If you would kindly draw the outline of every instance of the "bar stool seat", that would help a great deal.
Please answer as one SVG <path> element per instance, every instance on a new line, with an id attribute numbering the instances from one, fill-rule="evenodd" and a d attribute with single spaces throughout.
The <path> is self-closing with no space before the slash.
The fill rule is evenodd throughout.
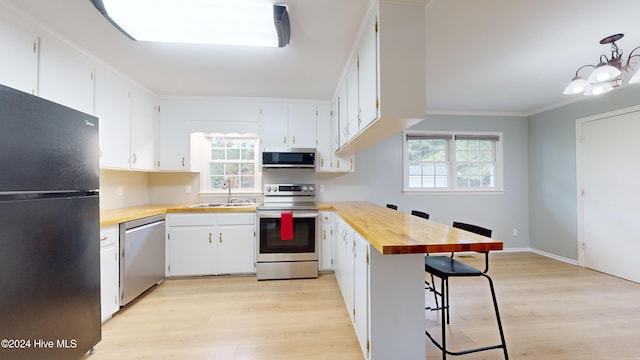
<path id="1" fill-rule="evenodd" d="M 432 343 L 442 351 L 443 359 L 448 355 L 461 355 L 483 351 L 497 349 L 503 349 L 504 357 L 508 360 L 508 355 L 494 287 L 491 277 L 486 274 L 488 270 L 488 253 L 485 253 L 485 270 L 481 271 L 473 267 L 455 259 L 451 256 L 425 256 L 425 272 L 429 273 L 432 277 L 438 277 L 441 281 L 440 292 L 436 291 L 432 279 L 432 291 L 441 297 L 442 306 L 438 306 L 436 301 L 436 308 L 431 310 L 438 310 L 442 311 L 441 322 L 441 342 L 439 342 L 425 329 L 425 333 Z M 488 280 L 490 289 L 501 342 L 499 344 L 479 347 L 458 351 L 452 351 L 447 348 L 446 337 L 446 328 L 445 321 L 449 324 L 449 277 L 483 277 Z M 491 237 L 491 230 L 468 224 L 455 222 L 453 226 L 459 228 L 477 233 L 484 236 Z"/>

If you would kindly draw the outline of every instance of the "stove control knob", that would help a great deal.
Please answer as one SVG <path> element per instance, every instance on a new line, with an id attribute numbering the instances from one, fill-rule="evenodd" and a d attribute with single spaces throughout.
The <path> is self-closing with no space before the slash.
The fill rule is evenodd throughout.
<path id="1" fill-rule="evenodd" d="M 271 187 L 269 186 L 268 186 L 265 188 L 266 192 L 270 192 L 271 191 Z"/>
<path id="2" fill-rule="evenodd" d="M 307 192 L 308 190 L 307 186 L 303 186 L 302 190 L 304 191 L 302 192 Z"/>
<path id="3" fill-rule="evenodd" d="M 309 191 L 312 192 L 314 191 L 314 187 L 313 186 L 309 186 Z"/>

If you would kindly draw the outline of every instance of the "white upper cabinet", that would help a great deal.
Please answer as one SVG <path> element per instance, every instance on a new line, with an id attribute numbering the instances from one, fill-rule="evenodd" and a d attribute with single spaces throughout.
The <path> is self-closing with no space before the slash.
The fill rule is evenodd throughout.
<path id="1" fill-rule="evenodd" d="M 100 156 L 100 166 L 104 168 L 110 168 L 125 169 L 129 168 L 130 146 L 130 88 L 128 82 L 111 71 L 102 67 L 96 68 L 95 83 L 95 115 L 99 118 Z"/>
<path id="2" fill-rule="evenodd" d="M 277 103 L 270 103 L 261 105 L 261 120 L 260 127 L 261 149 L 270 148 L 284 148 L 288 147 L 288 108 L 287 104 Z"/>
<path id="3" fill-rule="evenodd" d="M 261 150 L 272 148 L 316 148 L 316 104 L 310 104 L 264 103 L 261 107 L 261 113 L 260 136 L 262 141 Z"/>
<path id="4" fill-rule="evenodd" d="M 182 113 L 181 107 L 173 101 L 163 101 L 160 108 L 159 143 L 158 147 L 160 162 L 160 170 L 171 171 L 188 171 L 191 169 L 190 152 L 190 133 L 188 129 L 188 123 Z"/>
<path id="5" fill-rule="evenodd" d="M 347 116 L 346 123 L 340 122 L 341 132 L 339 155 L 353 154 L 377 143 L 423 120 L 426 112 L 425 67 L 425 14 L 423 2 L 393 2 L 379 1 L 373 3 L 357 41 L 354 46 L 355 54 L 348 64 L 345 78 L 347 83 Z M 357 87 L 352 86 L 357 82 Z"/>
<path id="6" fill-rule="evenodd" d="M 337 98 L 333 106 L 329 105 L 318 105 L 317 110 L 316 126 L 317 136 L 317 161 L 316 172 L 351 172 L 354 170 L 353 163 L 353 156 L 347 156 L 341 157 L 334 154 L 334 145 L 333 141 L 338 137 L 331 132 L 338 131 L 336 127 L 338 114 L 339 98 Z"/>
<path id="7" fill-rule="evenodd" d="M 369 19 L 365 27 L 362 39 L 359 44 L 358 51 L 358 72 L 359 76 L 358 89 L 359 116 L 360 120 L 358 130 L 361 131 L 378 118 L 378 87 L 377 83 L 378 77 L 378 59 L 377 46 L 378 40 L 377 36 L 378 32 L 377 29 L 378 23 L 376 14 L 373 14 Z"/>
<path id="8" fill-rule="evenodd" d="M 315 104 L 291 104 L 289 107 L 288 119 L 289 137 L 290 138 L 289 147 L 296 148 L 314 148 L 317 146 L 316 139 L 316 126 L 317 108 Z"/>
<path id="9" fill-rule="evenodd" d="M 37 89 L 38 59 L 38 39 L 36 35 L 24 30 L 0 17 L 0 50 L 3 54 L 0 57 L 0 84 L 14 88 L 18 90 L 36 95 Z"/>
<path id="10" fill-rule="evenodd" d="M 94 65 L 92 61 L 78 51 L 56 39 L 49 36 L 40 40 L 39 86 L 39 96 L 55 102 L 89 114 L 94 114 Z"/>
<path id="11" fill-rule="evenodd" d="M 358 61 L 358 57 L 357 55 L 352 58 L 347 72 L 346 87 L 347 94 L 346 95 L 346 122 L 341 135 L 343 140 L 341 140 L 344 144 L 355 136 L 358 132 L 360 121 L 359 98 L 358 94 L 359 84 Z"/>
<path id="12" fill-rule="evenodd" d="M 158 106 L 154 97 L 142 90 L 134 87 L 131 93 L 131 152 L 130 165 L 132 169 L 141 170 L 158 170 L 157 155 L 156 146 L 158 137 L 159 121 Z"/>

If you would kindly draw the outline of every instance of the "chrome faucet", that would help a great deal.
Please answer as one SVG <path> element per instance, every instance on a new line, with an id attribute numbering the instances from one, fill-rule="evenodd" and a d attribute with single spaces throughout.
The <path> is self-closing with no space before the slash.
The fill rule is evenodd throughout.
<path id="1" fill-rule="evenodd" d="M 231 194 L 231 190 L 230 177 L 225 177 L 223 184 L 223 189 L 227 189 L 228 190 L 228 194 L 227 203 L 231 203 L 236 200 L 233 198 Z"/>

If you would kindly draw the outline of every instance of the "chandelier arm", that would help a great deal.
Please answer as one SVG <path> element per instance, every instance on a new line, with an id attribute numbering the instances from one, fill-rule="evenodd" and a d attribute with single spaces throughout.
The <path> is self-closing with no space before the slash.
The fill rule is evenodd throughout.
<path id="1" fill-rule="evenodd" d="M 640 46 L 639 46 L 635 48 L 630 52 L 625 65 L 624 66 L 625 71 L 633 70 L 633 66 L 631 66 L 631 59 L 635 57 L 640 57 L 640 53 L 638 54 L 634 54 L 635 51 L 639 49 L 640 49 Z"/>
<path id="2" fill-rule="evenodd" d="M 577 77 L 579 72 L 583 69 L 587 67 L 591 67 L 596 68 L 596 66 L 595 65 L 587 64 L 582 66 L 576 70 L 576 74 L 575 76 Z"/>

